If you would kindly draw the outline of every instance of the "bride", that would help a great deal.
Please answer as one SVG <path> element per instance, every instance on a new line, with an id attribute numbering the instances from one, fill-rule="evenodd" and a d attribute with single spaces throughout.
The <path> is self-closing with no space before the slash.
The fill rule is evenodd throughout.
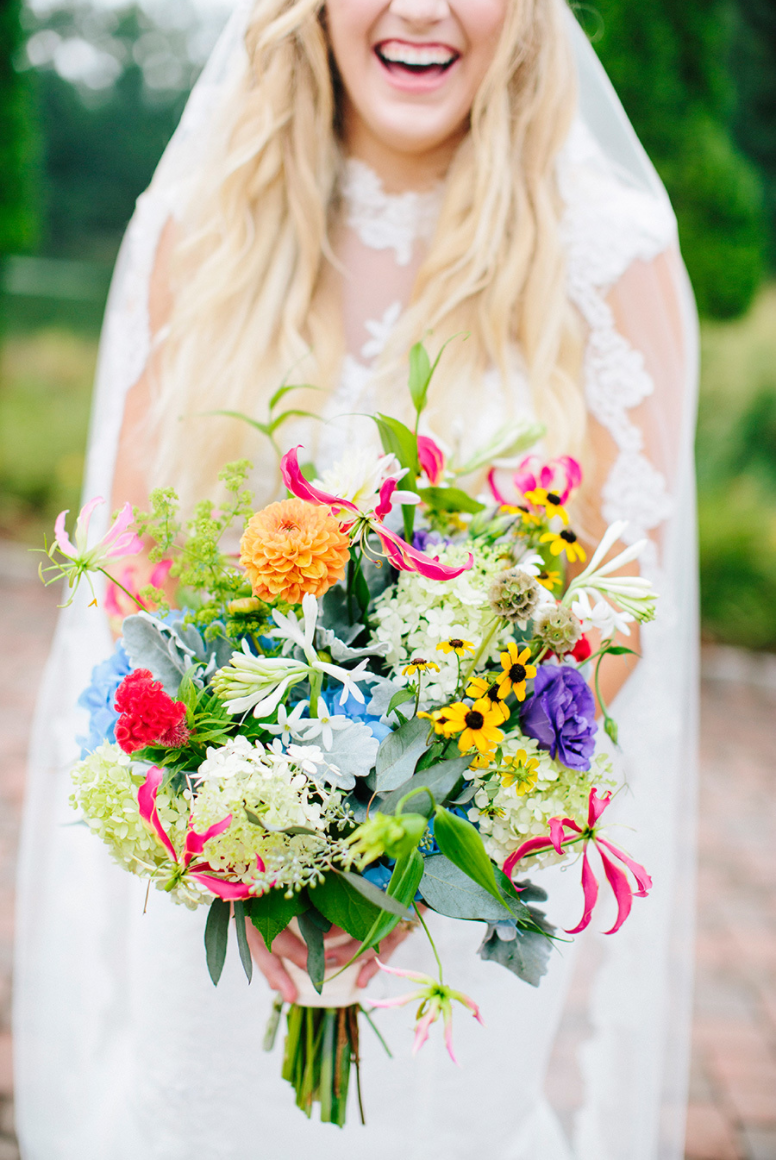
<path id="1" fill-rule="evenodd" d="M 249 989 L 237 963 L 228 963 L 217 991 L 203 970 L 201 919 L 158 895 L 143 912 L 143 885 L 114 867 L 68 806 L 68 773 L 83 726 L 75 700 L 112 644 L 105 615 L 80 600 L 62 615 L 39 706 L 21 857 L 15 1025 L 19 1135 L 25 1158 L 646 1158 L 682 1156 L 692 904 L 694 672 L 692 637 L 695 594 L 691 444 L 696 358 L 694 315 L 668 200 L 584 36 L 560 0 L 254 0 L 238 4 L 128 231 L 111 292 L 102 344 L 89 453 L 87 493 L 145 504 L 150 486 L 174 484 L 188 505 L 213 492 L 222 463 L 246 454 L 253 462 L 257 509 L 279 495 L 278 460 L 255 430 L 215 411 L 240 411 L 265 421 L 269 398 L 283 380 L 305 380 L 292 405 L 319 418 L 293 417 L 276 434 L 285 447 L 301 442 L 319 470 L 374 443 L 370 412 L 403 415 L 408 347 L 422 337 L 434 348 L 455 334 L 432 385 L 429 430 L 465 456 L 485 444 L 511 419 L 543 424 L 542 454 L 573 453 L 584 462 L 587 482 L 579 519 L 592 540 L 615 518 L 628 520 L 627 540 L 649 537 L 641 564 L 661 590 L 659 620 L 641 631 L 637 667 L 608 657 L 603 691 L 618 718 L 634 848 L 655 878 L 654 893 L 619 934 L 560 946 L 538 991 L 478 958 L 472 926 L 432 917 L 451 981 L 480 1001 L 488 1028 L 459 1026 L 460 1072 L 431 1043 L 416 1060 L 405 1055 L 407 1016 L 391 1010 L 380 1023 L 396 1059 L 364 1035 L 366 1128 L 307 1123 L 261 1042 L 274 988 L 293 1000 L 292 979 L 254 933 L 252 953 L 261 972 Z M 550 890 L 551 920 L 567 927 L 578 905 L 576 877 L 549 868 L 536 877 Z M 426 969 L 427 947 L 413 933 L 383 950 L 396 964 Z M 274 946 L 286 959 L 304 961 L 302 945 L 287 933 Z M 359 979 L 376 997 L 385 986 L 367 961 Z"/>

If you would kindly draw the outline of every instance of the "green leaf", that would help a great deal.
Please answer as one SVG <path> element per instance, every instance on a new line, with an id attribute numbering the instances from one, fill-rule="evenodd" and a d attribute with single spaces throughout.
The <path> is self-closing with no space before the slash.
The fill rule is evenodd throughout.
<path id="1" fill-rule="evenodd" d="M 295 893 L 290 899 L 286 899 L 283 889 L 271 888 L 259 896 L 247 901 L 245 907 L 251 921 L 260 933 L 267 947 L 271 951 L 274 940 L 288 925 L 291 919 L 309 908 L 309 902 L 305 892 Z"/>
<path id="2" fill-rule="evenodd" d="M 414 850 L 402 856 L 396 861 L 387 891 L 388 895 L 409 907 L 414 901 L 423 874 L 424 862 L 418 851 Z M 366 951 L 378 945 L 395 928 L 401 917 L 383 910 L 353 959 L 357 959 Z"/>
<path id="3" fill-rule="evenodd" d="M 200 413 L 199 414 L 203 416 L 221 416 L 238 419 L 261 432 L 268 437 L 271 435 L 271 430 L 270 425 L 261 422 L 252 418 L 241 412 L 229 410 L 216 410 Z"/>
<path id="4" fill-rule="evenodd" d="M 310 918 L 309 910 L 298 915 L 298 922 L 301 934 L 307 946 L 308 951 L 307 962 L 307 971 L 316 992 L 320 995 L 323 987 L 325 968 L 325 955 L 322 929 Z"/>
<path id="5" fill-rule="evenodd" d="M 225 961 L 228 939 L 228 928 L 231 911 L 230 902 L 215 897 L 210 907 L 205 928 L 204 940 L 205 944 L 207 966 L 211 979 L 216 986 L 219 982 Z"/>
<path id="6" fill-rule="evenodd" d="M 393 814 L 400 800 L 415 787 L 427 786 L 437 802 L 442 804 L 449 797 L 472 761 L 473 755 L 465 755 L 441 762 L 419 771 L 394 791 L 387 795 L 378 808 L 384 814 Z M 432 806 L 428 796 L 424 791 L 406 802 L 402 810 L 406 812 L 430 815 L 432 811 Z"/>
<path id="7" fill-rule="evenodd" d="M 368 880 L 358 874 L 342 870 L 337 873 L 368 900 L 380 910 L 391 912 L 399 918 L 408 918 L 411 914 L 408 910 L 407 906 L 396 900 L 378 888 Z"/>
<path id="8" fill-rule="evenodd" d="M 386 716 L 393 712 L 398 706 L 408 701 L 414 701 L 415 695 L 411 689 L 404 687 L 397 691 L 393 696 L 390 701 L 386 712 Z"/>
<path id="9" fill-rule="evenodd" d="M 494 899 L 507 906 L 498 887 L 494 872 L 494 866 L 486 852 L 480 835 L 476 828 L 469 822 L 439 806 L 434 818 L 434 835 L 441 852 L 445 855 L 470 878 L 486 890 Z"/>
<path id="10" fill-rule="evenodd" d="M 382 911 L 343 877 L 334 873 L 328 873 L 322 883 L 307 891 L 314 905 L 321 914 L 359 941 L 364 941 Z"/>
<path id="11" fill-rule="evenodd" d="M 423 343 L 419 342 L 412 346 L 409 355 L 409 390 L 415 410 L 419 414 L 423 411 L 426 405 L 428 389 L 431 378 L 432 372 L 429 356 Z"/>
<path id="12" fill-rule="evenodd" d="M 246 914 L 244 905 L 242 901 L 236 900 L 234 904 L 234 916 L 239 954 L 242 965 L 249 983 L 252 979 L 252 959 L 245 929 L 246 921 Z"/>
<path id="13" fill-rule="evenodd" d="M 302 409 L 290 409 L 283 412 L 278 416 L 274 418 L 268 426 L 269 430 L 269 434 L 273 434 L 288 418 L 295 417 L 304 417 L 311 418 L 322 421 L 322 417 L 309 411 Z"/>
<path id="14" fill-rule="evenodd" d="M 412 718 L 382 740 L 377 753 L 375 765 L 376 776 L 374 790 L 383 793 L 395 790 L 413 774 L 418 760 L 427 747 L 428 725 L 424 719 Z"/>
<path id="15" fill-rule="evenodd" d="M 454 918 L 469 920 L 482 920 L 490 922 L 513 919 L 522 911 L 527 917 L 527 909 L 516 901 L 511 911 L 446 857 L 440 854 L 427 857 L 424 862 L 423 876 L 420 885 L 421 894 L 428 905 L 435 911 Z"/>
<path id="16" fill-rule="evenodd" d="M 636 656 L 640 656 L 638 652 L 627 647 L 621 646 L 610 646 L 602 650 L 603 654 L 621 655 L 632 654 Z"/>
<path id="17" fill-rule="evenodd" d="M 543 931 L 527 930 L 518 926 L 514 940 L 506 941 L 500 939 L 496 930 L 489 930 L 479 950 L 479 954 L 482 959 L 495 961 L 503 966 L 530 985 L 538 987 L 542 976 L 546 974 L 549 958 L 552 951 L 551 935 L 554 931 L 554 927 L 547 923 L 542 912 L 531 907 L 530 912 L 534 923 Z"/>
<path id="18" fill-rule="evenodd" d="M 275 407 L 285 395 L 292 391 L 305 389 L 308 390 L 321 391 L 322 389 L 318 386 L 306 383 L 298 384 L 282 384 L 273 395 L 269 402 L 269 410 L 271 414 Z"/>
<path id="19" fill-rule="evenodd" d="M 484 510 L 486 506 L 468 495 L 462 490 L 455 488 L 446 488 L 434 486 L 418 490 L 418 493 L 426 504 L 432 509 L 438 512 L 462 512 L 475 514 Z"/>
<path id="20" fill-rule="evenodd" d="M 394 453 L 402 466 L 409 470 L 401 482 L 402 488 L 412 491 L 416 486 L 416 479 L 419 469 L 416 437 L 402 422 L 378 412 L 374 417 L 385 453 Z M 411 543 L 413 533 L 415 513 L 413 505 L 403 505 L 402 509 L 404 521 L 405 538 Z"/>

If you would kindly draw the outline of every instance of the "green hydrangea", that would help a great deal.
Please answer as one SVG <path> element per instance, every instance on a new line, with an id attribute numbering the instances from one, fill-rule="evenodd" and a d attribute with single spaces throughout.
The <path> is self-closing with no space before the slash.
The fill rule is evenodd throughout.
<path id="1" fill-rule="evenodd" d="M 501 747 L 503 754 L 514 755 L 517 750 L 524 750 L 528 758 L 538 759 L 537 779 L 535 785 L 525 794 L 519 794 L 515 784 L 504 786 L 501 777 L 491 769 L 475 772 L 476 789 L 472 806 L 468 812 L 469 819 L 478 825 L 487 852 L 499 865 L 526 840 L 533 836 L 548 835 L 550 818 L 557 816 L 573 818 L 580 826 L 586 825 L 590 788 L 613 788 L 616 784 L 612 776 L 612 763 L 607 755 L 595 755 L 589 772 L 573 770 L 552 759 L 547 751 L 539 748 L 535 740 L 512 730 Z M 565 862 L 575 856 L 575 848 L 570 855 L 558 855 L 555 851 L 526 857 L 520 864 L 520 869 Z"/>

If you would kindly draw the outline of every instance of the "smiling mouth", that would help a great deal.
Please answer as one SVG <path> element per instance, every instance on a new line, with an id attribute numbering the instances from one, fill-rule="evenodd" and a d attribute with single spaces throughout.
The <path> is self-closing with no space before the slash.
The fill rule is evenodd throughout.
<path id="1" fill-rule="evenodd" d="M 386 40 L 374 46 L 375 54 L 386 69 L 394 75 L 433 77 L 443 75 L 460 57 L 460 53 L 446 45 L 434 43 L 420 44 L 395 40 Z"/>

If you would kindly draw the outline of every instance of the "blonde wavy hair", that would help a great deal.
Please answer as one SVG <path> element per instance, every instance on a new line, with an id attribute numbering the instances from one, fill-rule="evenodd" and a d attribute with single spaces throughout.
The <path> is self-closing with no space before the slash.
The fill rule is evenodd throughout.
<path id="1" fill-rule="evenodd" d="M 161 357 L 153 416 L 157 429 L 154 483 L 177 480 L 184 495 L 211 483 L 225 461 L 255 450 L 255 434 L 236 420 L 198 418 L 196 414 L 226 408 L 264 419 L 269 397 L 291 370 L 302 363 L 305 381 L 327 388 L 336 384 L 344 348 L 342 320 L 320 289 L 324 263 L 334 261 L 328 235 L 336 215 L 341 87 L 326 36 L 322 0 L 257 0 L 246 36 L 249 68 L 228 102 L 179 228 L 171 262 L 172 311 Z M 433 345 L 462 330 L 470 335 L 443 359 L 432 386 L 431 417 L 434 430 L 449 439 L 451 418 L 464 413 L 471 386 L 489 365 L 497 367 L 506 383 L 516 347 L 527 368 L 537 410 L 553 448 L 574 451 L 584 431 L 585 411 L 579 386 L 580 326 L 567 299 L 554 161 L 566 137 L 575 106 L 574 72 L 561 0 L 510 0 L 497 51 L 473 104 L 469 129 L 450 166 L 436 235 L 416 279 L 411 302 L 381 358 L 376 375 L 394 414 L 400 414 L 406 398 L 406 356 L 411 343 L 433 331 Z"/>

